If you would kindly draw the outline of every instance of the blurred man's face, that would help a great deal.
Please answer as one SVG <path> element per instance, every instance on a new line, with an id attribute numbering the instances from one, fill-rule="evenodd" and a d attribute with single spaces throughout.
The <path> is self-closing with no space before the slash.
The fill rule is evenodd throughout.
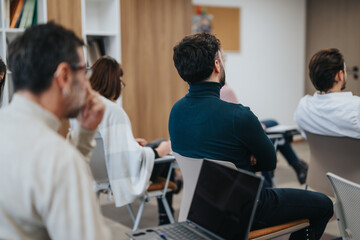
<path id="1" fill-rule="evenodd" d="M 224 86 L 226 82 L 225 69 L 224 70 L 225 65 L 223 56 L 222 51 L 219 50 L 219 54 L 218 52 L 219 56 L 221 69 L 220 72 L 220 81 L 219 81 L 222 86 Z"/>
<path id="2" fill-rule="evenodd" d="M 70 92 L 67 95 L 65 100 L 68 107 L 68 111 L 66 117 L 71 118 L 77 117 L 81 111 L 85 103 L 86 98 L 87 94 L 87 89 L 90 88 L 89 81 L 86 75 L 86 64 L 84 59 L 84 55 L 81 47 L 78 48 L 78 53 L 80 61 L 76 64 L 80 67 L 79 68 L 75 70 L 73 70 L 73 76 L 74 76 Z"/>
<path id="3" fill-rule="evenodd" d="M 343 70 L 344 77 L 343 86 L 342 84 L 341 90 L 344 90 L 346 87 L 347 74 L 346 69 L 346 65 L 344 62 L 344 72 Z"/>

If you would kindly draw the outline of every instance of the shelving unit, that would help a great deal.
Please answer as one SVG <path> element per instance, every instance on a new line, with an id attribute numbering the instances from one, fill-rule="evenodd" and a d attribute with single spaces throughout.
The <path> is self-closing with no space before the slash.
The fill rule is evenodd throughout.
<path id="1" fill-rule="evenodd" d="M 10 0 L 0 0 L 0 56 L 6 64 L 7 48 L 8 44 L 24 31 L 24 29 L 18 28 L 10 28 L 9 25 L 10 23 L 6 21 L 6 12 L 5 5 L 6 1 L 10 7 Z M 11 80 L 11 74 L 12 73 L 8 72 L 6 78 L 5 86 L 1 95 L 0 103 L 0 107 L 3 107 L 7 105 L 11 99 L 13 91 Z M 43 23 L 47 22 L 47 0 L 37 0 L 37 23 Z"/>
<path id="2" fill-rule="evenodd" d="M 121 61 L 121 54 L 120 45 L 121 41 L 120 36 L 120 0 L 81 0 L 82 22 L 82 32 L 83 38 L 88 45 L 91 46 L 91 41 L 100 41 L 104 47 L 103 51 L 100 55 L 108 55 L 114 58 L 119 62 Z M 86 50 L 85 54 L 87 61 L 87 63 L 90 67 L 93 63 L 90 59 L 89 54 Z"/>
<path id="3" fill-rule="evenodd" d="M 7 49 L 7 45 L 17 36 L 21 34 L 24 30 L 25 29 L 15 28 L 10 28 L 5 16 L 6 15 L 5 11 L 5 2 L 9 2 L 8 3 L 10 7 L 10 0 L 0 0 L 0 20 L 1 18 L 0 25 L 0 55 L 3 60 L 6 61 Z M 47 22 L 47 0 L 37 0 L 37 22 L 39 23 L 43 23 Z"/>
<path id="4" fill-rule="evenodd" d="M 103 49 L 102 54 L 108 55 L 114 58 L 119 62 L 121 62 L 121 56 L 120 19 L 120 0 L 81 0 L 81 12 L 82 32 L 82 36 L 86 44 L 96 41 L 102 42 Z M 5 2 L 11 0 L 0 0 L 0 56 L 6 63 L 7 46 L 13 39 L 24 31 L 24 29 L 16 29 L 7 27 L 10 23 L 6 23 L 5 10 Z M 37 11 L 38 23 L 43 23 L 47 22 L 47 0 L 37 0 Z M 2 94 L 3 102 L 2 106 L 6 106 L 10 99 L 12 86 L 10 86 L 11 74 L 8 74 L 6 84 L 4 88 L 4 93 Z M 87 52 L 85 50 L 85 56 L 88 61 L 89 58 Z M 92 65 L 92 62 L 88 62 L 88 66 Z"/>

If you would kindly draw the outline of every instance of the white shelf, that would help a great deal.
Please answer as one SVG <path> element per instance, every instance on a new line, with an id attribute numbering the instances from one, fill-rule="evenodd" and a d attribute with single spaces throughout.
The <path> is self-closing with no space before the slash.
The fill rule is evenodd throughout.
<path id="1" fill-rule="evenodd" d="M 99 39 L 103 42 L 105 51 L 105 55 L 108 55 L 114 58 L 120 62 L 121 57 L 120 48 L 121 41 L 120 38 L 120 0 L 81 0 L 82 22 L 82 34 L 84 39 L 87 44 L 89 40 Z M 89 60 L 88 53 L 85 51 L 85 55 L 90 66 L 93 62 Z"/>
<path id="2" fill-rule="evenodd" d="M 5 1 L 10 2 L 10 0 L 0 0 L 0 20 L 1 18 L 0 25 L 0 32 L 1 36 L 0 43 L 0 56 L 6 63 L 7 46 L 10 42 L 14 40 L 14 38 L 24 32 L 25 29 L 21 28 L 9 28 L 7 25 L 10 23 L 6 23 L 5 10 L 6 12 L 5 5 Z M 37 23 L 43 23 L 47 22 L 47 0 L 37 0 Z"/>
<path id="3" fill-rule="evenodd" d="M 109 32 L 105 31 L 95 31 L 97 32 L 93 31 L 95 32 L 86 32 L 86 36 L 96 36 L 94 37 L 98 36 L 111 37 L 115 37 L 119 34 L 118 33 L 113 31 Z"/>
<path id="4" fill-rule="evenodd" d="M 92 2 L 101 3 L 114 1 L 112 0 L 87 0 L 88 2 Z"/>
<path id="5" fill-rule="evenodd" d="M 9 23 L 6 23 L 5 11 L 5 1 L 11 2 L 8 0 L 0 0 L 0 56 L 2 60 L 6 63 L 7 49 L 8 44 L 14 40 L 17 36 L 24 32 L 25 29 L 13 28 L 8 27 Z M 7 73 L 6 82 L 4 87 L 4 91 L 2 95 L 2 107 L 8 105 L 9 101 L 12 96 L 12 92 L 11 75 L 9 71 Z M 47 22 L 47 0 L 37 0 L 37 23 L 43 23 Z"/>
<path id="6" fill-rule="evenodd" d="M 24 29 L 22 28 L 6 28 L 2 30 L 6 32 L 7 33 L 11 33 L 9 34 L 14 33 L 20 33 L 24 32 Z"/>
<path id="7" fill-rule="evenodd" d="M 116 27 L 116 23 L 114 21 L 117 17 L 118 10 L 116 9 L 118 0 L 114 0 L 102 2 L 95 2 L 86 0 L 85 13 L 86 22 L 85 29 L 86 32 L 99 32 L 103 31 L 108 32 L 114 31 L 114 27 Z"/>
<path id="8" fill-rule="evenodd" d="M 2 31 L 0 31 L 0 47 L 1 45 L 0 51 L 0 55 L 4 62 L 5 60 L 3 56 L 6 56 L 6 52 L 5 47 L 2 46 L 6 46 L 6 42 L 5 33 Z"/>
<path id="9" fill-rule="evenodd" d="M 1 31 L 3 31 L 5 20 L 6 22 L 5 18 L 5 14 L 4 7 L 5 9 L 4 4 L 4 0 L 1 0 L 0 3 L 0 18 L 1 16 L 0 20 L 1 18 L 0 25 Z"/>

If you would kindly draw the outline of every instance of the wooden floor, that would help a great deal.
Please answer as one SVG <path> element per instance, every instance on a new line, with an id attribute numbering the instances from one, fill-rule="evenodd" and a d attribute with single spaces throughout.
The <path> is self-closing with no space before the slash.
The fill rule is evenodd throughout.
<path id="1" fill-rule="evenodd" d="M 132 223 L 130 216 L 126 207 L 119 208 L 115 208 L 113 202 L 108 200 L 106 196 L 102 196 L 101 201 L 101 206 L 104 216 L 112 222 L 114 227 L 121 226 L 121 228 L 116 230 L 116 237 L 114 238 L 119 240 L 128 239 L 124 233 L 128 231 L 131 231 Z M 278 154 L 278 165 L 275 174 L 275 182 L 276 186 L 282 188 L 287 187 L 304 189 L 306 185 L 300 185 L 297 180 L 295 173 L 289 166 L 279 152 Z M 145 205 L 143 216 L 140 223 L 141 228 L 156 226 L 158 224 L 157 205 L 156 200 L 154 199 Z M 326 229 L 325 233 L 321 239 L 322 240 L 329 240 L 340 236 L 337 225 L 336 219 L 333 217 Z M 293 144 L 293 147 L 299 157 L 305 161 L 308 161 L 310 157 L 309 149 L 306 141 L 302 141 Z M 181 198 L 181 191 L 179 194 L 174 196 L 175 219 L 177 219 Z M 283 236 L 275 239 L 279 240 L 284 240 L 289 238 L 289 236 Z M 137 208 L 136 203 L 134 208 Z"/>

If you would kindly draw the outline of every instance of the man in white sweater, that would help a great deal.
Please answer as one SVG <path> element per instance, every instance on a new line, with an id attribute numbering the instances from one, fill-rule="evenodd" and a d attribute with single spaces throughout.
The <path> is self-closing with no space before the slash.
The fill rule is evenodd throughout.
<path id="1" fill-rule="evenodd" d="M 16 93 L 11 104 L 7 107 L 0 111 L 0 192 L 0 239 L 110 239 L 110 233 L 104 222 L 93 189 L 92 179 L 87 161 L 94 144 L 93 137 L 104 113 L 104 105 L 94 91 L 90 88 L 86 74 L 86 65 L 82 49 L 84 44 L 74 33 L 53 23 L 49 23 L 31 27 L 9 44 L 8 61 Z M 77 129 L 73 131 L 72 142 L 76 147 L 63 139 L 56 132 L 60 125 L 60 118 L 78 116 L 79 123 Z"/>
<path id="2" fill-rule="evenodd" d="M 305 95 L 300 101 L 295 114 L 295 120 L 301 129 L 316 134 L 331 136 L 345 136 L 355 138 L 360 138 L 360 97 L 354 95 L 350 92 L 342 92 L 345 89 L 347 76 L 345 62 L 343 56 L 338 49 L 325 49 L 316 53 L 312 58 L 309 64 L 309 72 L 310 78 L 314 86 L 318 91 L 313 96 Z"/>

